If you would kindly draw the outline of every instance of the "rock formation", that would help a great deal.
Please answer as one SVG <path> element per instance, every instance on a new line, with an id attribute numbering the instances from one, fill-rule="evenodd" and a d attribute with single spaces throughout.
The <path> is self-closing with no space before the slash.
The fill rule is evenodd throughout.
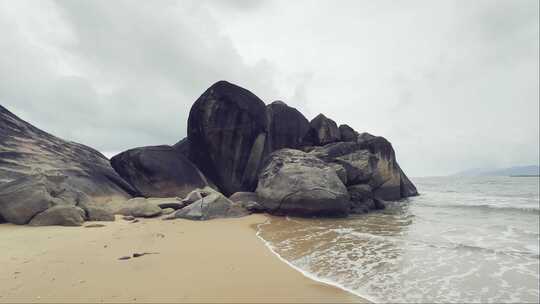
<path id="1" fill-rule="evenodd" d="M 208 88 L 195 102 L 189 113 L 187 136 L 173 146 L 155 146 L 130 149 L 113 157 L 112 164 L 100 153 L 83 145 L 62 140 L 30 125 L 0 106 L 0 220 L 18 224 L 47 225 L 79 225 L 85 220 L 114 220 L 114 214 L 138 217 L 151 217 L 169 213 L 168 218 L 182 218 L 202 220 L 220 217 L 234 217 L 256 212 L 267 212 L 280 215 L 317 216 L 342 216 L 384 208 L 384 200 L 396 200 L 419 194 L 398 164 L 393 146 L 385 138 L 355 131 L 351 126 L 338 124 L 321 113 L 309 122 L 299 111 L 278 100 L 267 106 L 251 92 L 228 82 L 220 81 Z"/>
<path id="2" fill-rule="evenodd" d="M 205 177 L 191 161 L 172 147 L 163 145 L 165 146 L 155 146 L 136 148 L 123 152 L 115 156 L 111 160 L 112 166 L 120 176 L 128 182 L 142 195 L 148 197 L 170 197 L 177 196 L 184 197 L 189 193 L 195 189 L 205 187 L 209 185 Z"/>

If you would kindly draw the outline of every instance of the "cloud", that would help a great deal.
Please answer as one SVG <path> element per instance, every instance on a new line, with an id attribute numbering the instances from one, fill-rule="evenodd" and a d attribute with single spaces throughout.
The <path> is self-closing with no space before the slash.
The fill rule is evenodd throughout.
<path id="1" fill-rule="evenodd" d="M 272 67 L 266 63 L 246 64 L 229 39 L 220 33 L 213 19 L 203 7 L 194 2 L 163 2 L 157 3 L 122 1 L 57 1 L 59 2 L 22 3 L 9 9 L 2 7 L 2 18 L 9 27 L 4 27 L 4 41 L 2 62 L 0 102 L 38 126 L 56 135 L 85 143 L 104 151 L 119 151 L 136 146 L 154 144 L 173 144 L 185 135 L 187 118 L 191 105 L 206 88 L 218 80 L 227 79 L 249 88 L 262 96 L 271 95 L 274 90 L 272 83 Z M 42 14 L 44 7 L 48 12 Z"/>
<path id="2" fill-rule="evenodd" d="M 447 174 L 473 167 L 500 167 L 539 162 L 539 14 L 538 1 L 374 1 L 341 1 L 339 6 L 332 1 L 217 1 L 34 1 L 0 2 L 0 103 L 36 125 L 56 135 L 90 145 L 109 154 L 137 146 L 174 143 L 185 135 L 189 109 L 198 96 L 215 81 L 225 79 L 249 89 L 268 103 L 280 99 L 298 108 L 309 118 L 321 112 L 358 130 L 385 136 L 394 144 L 401 165 L 411 176 Z"/>

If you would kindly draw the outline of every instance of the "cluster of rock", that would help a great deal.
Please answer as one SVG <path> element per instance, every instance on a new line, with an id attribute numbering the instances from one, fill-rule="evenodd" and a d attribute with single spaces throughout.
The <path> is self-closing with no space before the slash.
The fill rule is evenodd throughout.
<path id="1" fill-rule="evenodd" d="M 220 81 L 210 87 L 195 102 L 189 114 L 187 136 L 172 147 L 166 145 L 134 148 L 114 156 L 110 162 L 98 152 L 86 146 L 62 140 L 32 126 L 0 106 L 0 219 L 17 224 L 46 225 L 79 225 L 85 220 L 114 220 L 113 214 L 146 217 L 168 214 L 166 219 L 179 218 L 203 220 L 219 217 L 236 217 L 255 212 L 266 212 L 279 215 L 320 216 L 342 216 L 384 208 L 384 201 L 417 195 L 417 190 L 398 165 L 392 145 L 382 137 L 357 132 L 347 125 L 340 125 L 321 114 L 309 121 L 297 110 L 280 101 L 275 101 L 267 106 L 251 92 L 228 82 Z"/>

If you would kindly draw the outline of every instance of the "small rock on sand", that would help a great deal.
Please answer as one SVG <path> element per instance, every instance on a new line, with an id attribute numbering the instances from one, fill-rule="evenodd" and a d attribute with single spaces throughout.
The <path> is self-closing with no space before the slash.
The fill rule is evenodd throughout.
<path id="1" fill-rule="evenodd" d="M 129 256 L 123 256 L 117 259 L 120 260 L 128 260 L 132 258 Z"/>
<path id="2" fill-rule="evenodd" d="M 127 221 L 131 221 L 135 220 L 135 217 L 131 216 L 123 216 L 122 219 Z"/>
<path id="3" fill-rule="evenodd" d="M 83 226 L 86 228 L 94 228 L 105 227 L 105 225 L 101 224 L 90 224 L 88 225 Z"/>

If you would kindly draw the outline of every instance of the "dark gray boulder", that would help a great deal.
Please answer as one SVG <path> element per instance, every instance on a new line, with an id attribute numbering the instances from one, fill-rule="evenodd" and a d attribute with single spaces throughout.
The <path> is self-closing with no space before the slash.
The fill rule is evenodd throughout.
<path id="1" fill-rule="evenodd" d="M 343 124 L 339 126 L 339 129 L 342 141 L 351 142 L 356 142 L 359 134 L 352 128 L 346 124 Z"/>
<path id="2" fill-rule="evenodd" d="M 110 165 L 109 160 L 99 152 L 89 147 L 73 142 L 63 140 L 39 129 L 21 119 L 0 105 L 0 184 L 9 182 L 27 176 L 42 173 L 49 175 L 61 175 L 69 177 L 66 181 L 75 189 L 87 195 L 94 201 L 105 202 L 115 199 L 126 199 L 138 193 L 116 173 Z"/>
<path id="3" fill-rule="evenodd" d="M 183 197 L 193 190 L 199 188 L 209 185 L 205 177 L 192 162 L 174 148 L 170 146 L 163 145 L 161 146 L 150 146 L 131 149 L 114 156 L 111 160 L 111 164 L 118 174 L 132 185 L 142 195 L 148 197 L 168 197 L 179 196 Z"/>
<path id="4" fill-rule="evenodd" d="M 310 122 L 296 109 L 287 105 L 281 101 L 275 101 L 267 106 L 267 110 L 269 123 L 268 132 L 268 146 L 270 147 L 270 151 L 273 151 L 284 148 L 298 148 L 303 144 L 303 140 L 310 129 Z"/>
<path id="5" fill-rule="evenodd" d="M 84 223 L 85 219 L 85 214 L 84 210 L 76 206 L 70 205 L 56 205 L 34 216 L 29 223 L 29 225 L 34 226 L 47 226 L 51 225 L 72 226 L 80 226 Z"/>
<path id="6" fill-rule="evenodd" d="M 170 217 L 167 219 L 178 218 L 193 220 L 208 220 L 218 218 L 240 217 L 248 215 L 251 213 L 241 205 L 233 202 L 228 199 L 222 194 L 209 188 L 201 189 L 201 198 L 187 206 L 177 211 Z"/>
<path id="7" fill-rule="evenodd" d="M 302 216 L 345 216 L 349 213 L 350 205 L 348 192 L 334 170 L 324 162 L 318 158 L 298 150 L 288 149 L 282 149 L 272 153 L 267 159 L 259 176 L 259 181 L 256 191 L 261 200 L 261 204 L 270 212 L 276 214 L 288 214 Z"/>
<path id="8" fill-rule="evenodd" d="M 189 156 L 199 169 L 211 180 L 215 183 L 224 194 L 229 195 L 238 191 L 251 191 L 255 188 L 260 164 L 268 148 L 266 141 L 268 122 L 265 104 L 256 96 L 249 91 L 233 84 L 223 81 L 219 81 L 206 90 L 197 100 L 191 108 L 188 121 Z"/>
<path id="9" fill-rule="evenodd" d="M 310 121 L 310 129 L 305 138 L 304 139 L 304 145 L 311 145 L 320 146 L 339 141 L 341 140 L 341 136 L 340 131 L 336 123 L 331 119 L 322 114 L 320 114 Z"/>

